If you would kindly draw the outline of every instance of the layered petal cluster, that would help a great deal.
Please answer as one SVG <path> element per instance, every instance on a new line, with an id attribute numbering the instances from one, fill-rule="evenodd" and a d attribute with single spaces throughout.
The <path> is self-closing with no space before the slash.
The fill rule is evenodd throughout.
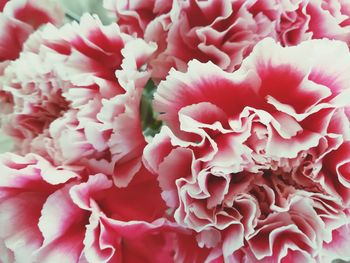
<path id="1" fill-rule="evenodd" d="M 166 80 L 161 82 L 155 94 L 154 106 L 166 125 L 145 149 L 144 158 L 145 164 L 158 178 L 163 197 L 173 216 L 179 224 L 196 232 L 196 240 L 199 246 L 211 250 L 209 262 L 214 258 L 228 262 L 290 262 L 298 258 L 297 262 L 313 262 L 322 258 L 324 249 L 331 251 L 333 256 L 347 259 L 350 255 L 346 249 L 349 218 L 348 208 L 350 203 L 349 165 L 350 135 L 349 108 L 349 87 L 350 53 L 346 44 L 340 41 L 322 40 L 307 41 L 297 46 L 284 48 L 271 39 L 266 39 L 258 43 L 237 72 L 228 73 L 212 63 L 202 63 L 196 60 L 190 61 L 187 72 L 172 70 Z"/>
<path id="2" fill-rule="evenodd" d="M 257 42 L 267 36 L 275 36 L 273 17 L 278 17 L 277 12 L 280 8 L 276 5 L 272 5 L 267 1 L 245 1 L 235 0 L 213 1 L 199 1 L 195 0 L 187 1 L 178 0 L 172 1 L 151 1 L 152 3 L 141 1 L 125 1 L 105 0 L 105 7 L 110 10 L 114 10 L 118 19 L 118 23 L 128 32 L 143 36 L 148 41 L 156 42 L 158 46 L 158 51 L 151 64 L 153 69 L 152 76 L 155 80 L 164 79 L 171 67 L 184 71 L 187 67 L 187 62 L 194 58 L 204 62 L 211 61 L 218 65 L 224 70 L 231 71 L 239 66 L 242 60 Z"/>
<path id="3" fill-rule="evenodd" d="M 192 59 L 196 59 L 202 62 L 210 61 L 227 71 L 231 72 L 239 67 L 243 59 L 248 55 L 256 43 L 266 37 L 272 37 L 283 45 L 288 46 L 296 45 L 306 40 L 327 38 L 345 41 L 349 44 L 349 25 L 350 9 L 347 1 L 337 0 L 326 1 L 312 0 L 302 0 L 292 1 L 288 0 L 260 1 L 225 0 L 221 1 L 208 0 L 204 1 L 193 0 L 187 1 L 182 0 L 168 1 L 135 1 L 127 0 L 123 1 L 105 0 L 104 5 L 107 10 L 111 11 L 117 16 L 117 20 L 123 31 L 142 37 L 147 41 L 157 42 L 158 49 L 151 62 L 153 70 L 152 77 L 157 81 L 165 78 L 172 66 L 181 71 L 186 71 L 188 62 Z"/>
<path id="4" fill-rule="evenodd" d="M 348 1 L 338 0 L 325 1 L 311 0 L 286 1 L 282 0 L 275 3 L 277 5 L 282 5 L 283 7 L 281 14 L 276 23 L 276 30 L 279 41 L 284 45 L 295 45 L 303 41 L 310 39 L 323 39 L 321 38 L 335 39 L 345 41 L 349 46 L 350 42 L 350 9 Z"/>
<path id="5" fill-rule="evenodd" d="M 172 235 L 178 227 L 172 223 L 162 218 L 166 207 L 160 196 L 160 190 L 155 178 L 144 169 L 140 171 L 127 188 L 116 188 L 109 177 L 101 173 L 89 176 L 86 172 L 71 166 L 54 166 L 49 162 L 38 155 L 30 154 L 23 156 L 8 153 L 0 155 L 0 168 L 2 172 L 0 180 L 0 220 L 1 224 L 0 239 L 2 244 L 0 258 L 2 262 L 92 262 L 163 262 L 171 262 L 174 250 Z"/>
<path id="6" fill-rule="evenodd" d="M 170 19 L 170 11 L 172 7 L 174 0 L 167 1 L 163 0 L 140 1 L 126 0 L 119 1 L 111 0 L 104 0 L 104 6 L 108 11 L 113 13 L 116 15 L 118 24 L 119 24 L 123 32 L 131 34 L 135 34 L 140 37 L 147 39 L 150 38 L 152 33 L 155 28 L 159 26 L 163 26 L 163 29 L 166 30 Z"/>
<path id="7" fill-rule="evenodd" d="M 47 23 L 51 23 L 59 26 L 63 21 L 64 15 L 63 11 L 55 1 L 37 0 L 15 0 L 5 1 L 0 1 L 0 30 L 1 34 L 0 41 L 0 74 L 3 71 L 9 60 L 13 60 L 19 57 L 23 44 L 30 34 L 40 26 Z"/>
<path id="8" fill-rule="evenodd" d="M 155 49 L 154 45 L 120 32 L 119 27 L 115 24 L 105 26 L 95 17 L 84 15 L 79 23 L 68 24 L 59 29 L 50 25 L 33 35 L 25 44 L 25 50 L 18 59 L 10 63 L 5 72 L 1 91 L 3 104 L 2 125 L 5 131 L 15 138 L 18 150 L 22 153 L 33 152 L 43 155 L 57 165 L 66 164 L 88 167 L 91 173 L 105 172 L 107 174 L 119 174 L 119 180 L 116 184 L 126 186 L 141 166 L 141 154 L 146 143 L 142 133 L 139 109 L 142 90 L 149 78 L 147 67 L 147 61 Z"/>
<path id="9" fill-rule="evenodd" d="M 125 0 L 121 1 L 111 0 L 104 0 L 103 3 L 105 9 L 113 14 L 117 17 L 117 22 L 123 32 L 143 38 L 146 42 L 155 42 L 157 45 L 157 50 L 153 55 L 152 60 L 158 57 L 158 55 L 165 51 L 168 45 L 168 35 L 170 27 L 172 24 L 172 17 L 174 12 L 174 8 L 177 8 L 178 4 L 178 0 L 159 0 L 141 1 Z M 165 76 L 170 68 L 161 68 L 160 66 L 153 71 L 153 78 L 161 73 L 157 73 L 158 70 Z"/>
<path id="10" fill-rule="evenodd" d="M 1 170 L 0 187 L 0 218 L 1 224 L 0 237 L 3 248 L 0 257 L 2 262 L 30 262 L 31 255 L 40 247 L 43 241 L 43 237 L 38 226 L 42 208 L 48 197 L 59 189 L 60 185 L 80 177 L 77 173 L 73 171 L 65 170 L 64 167 L 54 167 L 47 161 L 39 156 L 33 154 L 29 154 L 24 157 L 9 153 L 0 155 L 0 166 Z M 61 207 L 57 204 L 56 209 L 60 212 Z"/>
<path id="11" fill-rule="evenodd" d="M 14 141 L 13 153 L 0 154 L 0 262 L 87 262 L 91 263 L 108 262 L 182 262 L 186 263 L 219 262 L 331 262 L 336 259 L 350 260 L 350 73 L 350 3 L 346 0 L 108 0 L 103 1 L 104 7 L 116 16 L 116 22 L 105 26 L 96 15 L 84 14 L 80 20 L 60 27 L 64 14 L 55 0 L 0 0 L 0 123 L 2 131 Z"/>
<path id="12" fill-rule="evenodd" d="M 220 1 L 202 1 L 193 0 L 189 1 L 177 1 L 171 12 L 171 22 L 166 39 L 167 43 L 166 49 L 151 63 L 154 70 L 153 75 L 154 79 L 164 79 L 172 66 L 181 71 L 185 71 L 187 67 L 187 62 L 194 58 L 202 62 L 210 61 L 227 71 L 232 71 L 239 66 L 243 58 L 248 55 L 254 45 L 260 40 L 268 36 L 274 36 L 274 22 L 259 9 L 258 14 L 254 14 L 249 10 L 259 1 L 234 1 L 230 0 Z"/>

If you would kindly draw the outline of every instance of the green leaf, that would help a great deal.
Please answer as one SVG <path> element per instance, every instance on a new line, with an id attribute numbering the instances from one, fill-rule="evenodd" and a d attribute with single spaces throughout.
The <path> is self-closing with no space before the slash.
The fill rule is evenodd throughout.
<path id="1" fill-rule="evenodd" d="M 154 137 L 160 131 L 162 124 L 162 122 L 158 119 L 158 115 L 157 113 L 153 111 L 152 102 L 153 102 L 154 92 L 155 92 L 157 88 L 153 81 L 150 79 L 144 88 L 141 101 L 140 109 L 140 113 L 142 125 L 142 129 L 144 134 L 144 136 L 150 136 Z"/>

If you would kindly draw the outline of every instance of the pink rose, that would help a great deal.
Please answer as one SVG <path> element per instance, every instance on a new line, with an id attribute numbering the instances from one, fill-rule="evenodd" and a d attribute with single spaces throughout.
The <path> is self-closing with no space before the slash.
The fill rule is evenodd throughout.
<path id="1" fill-rule="evenodd" d="M 259 42 L 250 55 L 244 60 L 240 69 L 233 73 L 227 73 L 211 62 L 204 64 L 194 60 L 190 62 L 186 74 L 172 69 L 166 80 L 161 82 L 155 95 L 154 106 L 163 121 L 167 124 L 145 149 L 144 160 L 148 169 L 157 174 L 163 197 L 177 222 L 185 227 L 196 231 L 198 245 L 212 250 L 214 254 L 228 261 L 242 257 L 242 253 L 246 255 L 247 262 L 264 260 L 268 262 L 298 258 L 301 263 L 318 258 L 324 245 L 337 238 L 333 231 L 350 221 L 347 210 L 350 198 L 349 153 L 350 126 L 348 111 L 350 53 L 345 43 L 327 40 L 317 40 L 305 42 L 295 47 L 283 48 L 270 39 Z"/>

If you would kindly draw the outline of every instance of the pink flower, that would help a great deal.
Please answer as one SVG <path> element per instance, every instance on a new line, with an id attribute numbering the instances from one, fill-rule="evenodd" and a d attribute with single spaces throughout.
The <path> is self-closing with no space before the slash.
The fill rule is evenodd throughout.
<path id="1" fill-rule="evenodd" d="M 237 259 L 245 253 L 247 262 L 260 260 L 280 262 L 294 257 L 303 263 L 318 258 L 324 245 L 330 243 L 337 236 L 332 232 L 350 221 L 347 210 L 350 200 L 349 153 L 350 126 L 348 111 L 350 53 L 345 43 L 327 40 L 317 40 L 305 42 L 295 47 L 283 48 L 270 38 L 260 42 L 243 62 L 241 68 L 233 73 L 228 73 L 211 63 L 204 64 L 194 60 L 190 62 L 186 74 L 172 69 L 166 80 L 161 82 L 155 95 L 154 107 L 160 113 L 160 117 L 167 125 L 144 150 L 144 163 L 153 173 L 157 174 L 163 197 L 177 222 L 181 225 L 197 232 L 198 245 L 209 249 L 227 261 Z"/>
<path id="2" fill-rule="evenodd" d="M 32 31 L 32 28 L 28 25 L 24 23 L 13 18 L 7 16 L 3 13 L 0 13 L 0 18 L 1 32 L 7 32 L 1 34 L 0 43 L 1 50 L 0 55 L 0 73 L 2 73 L 8 62 L 8 60 L 12 60 L 17 58 L 22 49 L 22 45 Z"/>
<path id="3" fill-rule="evenodd" d="M 51 262 L 58 258 L 69 244 L 74 241 L 76 249 L 69 252 L 72 257 L 69 262 L 76 262 L 83 252 L 88 262 L 107 262 L 110 258 L 119 259 L 138 256 L 139 248 L 135 243 L 140 242 L 144 239 L 150 241 L 150 252 L 154 245 L 160 249 L 166 249 L 164 237 L 160 234 L 154 233 L 156 229 L 160 230 L 166 222 L 158 217 L 164 214 L 164 206 L 159 198 L 159 189 L 154 179 L 143 170 L 127 188 L 120 189 L 115 187 L 112 181 L 102 174 L 97 174 L 89 177 L 87 181 L 70 187 L 66 191 L 62 190 L 50 196 L 43 207 L 39 225 L 44 237 L 43 244 L 36 253 L 37 259 L 44 262 Z M 62 210 L 56 210 L 54 205 L 59 203 Z M 76 241 L 72 240 L 72 235 L 76 236 Z M 57 242 L 61 242 L 61 247 L 58 247 Z M 135 240 L 129 244 L 128 239 Z M 155 202 L 159 205 L 154 206 Z M 123 243 L 124 247 L 119 243 Z"/>
<path id="4" fill-rule="evenodd" d="M 283 0 L 274 4 L 283 6 L 281 14 L 276 23 L 276 30 L 278 38 L 283 45 L 295 45 L 305 40 L 312 39 L 320 39 L 324 38 L 341 40 L 350 43 L 350 8 L 347 1 L 339 0 L 324 1 L 312 0 L 285 1 Z"/>
<path id="5" fill-rule="evenodd" d="M 71 195 L 74 201 L 80 208 L 91 212 L 90 222 L 87 228 L 84 241 L 85 247 L 85 256 L 89 262 L 150 262 L 154 261 L 159 262 L 169 261 L 172 255 L 172 246 L 167 245 L 172 240 L 167 240 L 167 236 L 165 232 L 171 230 L 172 224 L 163 219 L 156 219 L 164 214 L 165 208 L 164 204 L 160 198 L 159 188 L 154 178 L 144 170 L 135 177 L 136 180 L 129 184 L 127 188 L 119 189 L 114 187 L 112 182 L 102 175 L 91 176 L 87 182 L 76 186 L 71 191 Z M 147 246 L 143 245 L 147 242 Z"/>
<path id="6" fill-rule="evenodd" d="M 104 7 L 109 11 L 115 14 L 117 18 L 117 22 L 120 26 L 123 32 L 130 34 L 135 34 L 139 37 L 146 37 L 148 31 L 157 24 L 161 24 L 166 25 L 165 22 L 170 19 L 169 13 L 173 4 L 173 0 L 168 1 L 164 0 L 139 1 L 121 0 L 123 1 L 111 0 L 104 0 Z"/>
<path id="7" fill-rule="evenodd" d="M 170 12 L 171 23 L 167 24 L 163 28 L 166 33 L 165 37 L 159 37 L 159 31 L 149 31 L 145 36 L 147 40 L 156 42 L 160 48 L 159 55 L 155 57 L 151 64 L 153 69 L 152 77 L 157 80 L 165 78 L 171 67 L 181 71 L 185 71 L 187 67 L 187 63 L 192 59 L 196 59 L 202 62 L 211 61 L 223 69 L 228 71 L 232 71 L 238 67 L 244 57 L 248 55 L 254 45 L 260 40 L 268 36 L 274 36 L 274 22 L 261 10 L 254 10 L 257 14 L 253 14 L 250 10 L 259 1 L 234 1 L 230 0 L 220 1 L 202 1 L 193 0 L 189 1 L 175 1 Z M 137 13 L 141 18 L 143 13 Z"/>
<path id="8" fill-rule="evenodd" d="M 143 38 L 146 42 L 155 42 L 157 45 L 157 51 L 153 54 L 152 59 L 153 60 L 167 48 L 168 44 L 167 40 L 170 27 L 172 24 L 171 14 L 173 13 L 173 6 L 177 6 L 178 1 L 168 0 L 135 1 L 125 0 L 120 1 L 118 0 L 104 0 L 104 8 L 116 15 L 118 24 L 123 32 Z M 161 74 L 166 74 L 170 67 L 165 68 L 158 68 L 153 71 L 153 75 L 158 74 L 157 71 L 161 70 Z"/>
<path id="9" fill-rule="evenodd" d="M 172 66 L 184 72 L 188 61 L 195 58 L 203 62 L 211 61 L 218 65 L 224 70 L 231 71 L 239 66 L 243 58 L 248 55 L 254 45 L 260 40 L 267 36 L 275 36 L 275 24 L 273 20 L 279 18 L 282 8 L 277 4 L 271 4 L 271 1 L 234 1 L 230 0 L 220 1 L 199 1 L 195 0 L 187 1 L 178 0 L 174 1 L 152 1 L 152 4 L 139 1 L 125 1 L 105 0 L 104 5 L 106 9 L 116 13 L 118 23 L 125 32 L 132 33 L 144 37 L 145 40 L 157 43 L 158 49 L 151 64 L 153 69 L 152 76 L 155 80 L 164 79 Z"/>
<path id="10" fill-rule="evenodd" d="M 256 43 L 266 37 L 272 37 L 286 46 L 296 45 L 305 40 L 326 38 L 340 40 L 349 43 L 350 21 L 349 23 L 350 9 L 346 1 L 338 0 L 327 1 L 311 0 L 299 0 L 295 1 L 285 0 L 266 1 L 268 0 L 252 1 L 230 0 L 218 1 L 208 0 L 204 1 L 190 0 L 164 1 L 160 0 L 148 2 L 140 1 L 126 1 L 105 0 L 104 5 L 106 9 L 116 14 L 118 23 L 123 31 L 157 43 L 158 49 L 154 55 L 151 64 L 153 69 L 152 76 L 155 81 L 164 79 L 172 66 L 181 71 L 186 71 L 187 64 L 192 58 L 204 62 L 211 61 L 226 71 L 231 72 L 239 67 L 242 61 L 250 52 Z"/>
<path id="11" fill-rule="evenodd" d="M 81 24 L 73 23 L 58 29 L 50 25 L 44 28 L 43 32 L 38 32 L 29 39 L 20 58 L 10 64 L 5 70 L 3 87 L 0 91 L 0 97 L 4 103 L 2 121 L 3 129 L 17 140 L 17 148 L 21 153 L 36 152 L 46 157 L 58 165 L 64 164 L 79 165 L 88 169 L 92 173 L 102 172 L 116 175 L 115 183 L 120 186 L 126 186 L 141 166 L 141 154 L 146 143 L 142 133 L 139 108 L 142 91 L 150 75 L 147 69 L 148 60 L 155 49 L 154 45 L 120 32 L 119 27 L 115 24 L 105 26 L 96 18 L 86 14 L 81 20 Z"/>
<path id="12" fill-rule="evenodd" d="M 17 262 L 30 262 L 32 253 L 41 246 L 43 239 L 38 224 L 42 208 L 48 197 L 58 190 L 60 184 L 66 183 L 70 180 L 78 177 L 78 174 L 72 171 L 65 170 L 64 167 L 54 167 L 44 159 L 39 156 L 32 154 L 23 157 L 9 153 L 0 155 L 0 168 L 2 172 L 0 180 L 0 220 L 1 224 L 0 239 L 8 254 L 12 255 Z M 5 262 L 10 262 L 12 261 L 1 258 Z M 1 253 L 1 257 L 7 253 Z"/>
<path id="13" fill-rule="evenodd" d="M 63 22 L 64 14 L 62 10 L 55 1 L 32 0 L 13 0 L 9 1 L 0 1 L 0 29 L 1 33 L 0 42 L 0 72 L 1 74 L 8 61 L 6 60 L 13 60 L 18 57 L 22 49 L 23 44 L 30 34 L 40 26 L 46 23 L 52 23 L 56 25 L 59 25 Z"/>
<path id="14" fill-rule="evenodd" d="M 68 109 L 68 102 L 62 97 L 62 87 L 65 83 L 60 79 L 56 78 L 53 67 L 55 65 L 41 56 L 32 52 L 23 52 L 18 59 L 11 62 L 5 70 L 2 83 L 1 92 L 1 97 L 4 107 L 1 109 L 2 113 L 2 121 L 3 129 L 20 143 L 24 140 L 30 140 L 47 129 L 50 123 Z"/>
<path id="15" fill-rule="evenodd" d="M 43 133 L 34 139 L 30 144 L 29 150 L 48 156 L 56 165 L 63 164 L 77 165 L 88 169 L 90 173 L 104 172 L 105 174 L 114 175 L 114 181 L 117 186 L 126 186 L 141 167 L 141 161 L 143 149 L 146 145 L 146 141 L 142 134 L 141 123 L 139 115 L 139 107 L 142 89 L 137 90 L 131 90 L 124 94 L 116 96 L 110 99 L 96 100 L 92 100 L 78 110 L 71 109 L 62 116 L 51 123 L 49 128 Z"/>
<path id="16" fill-rule="evenodd" d="M 348 247 L 350 241 L 349 239 L 350 225 L 348 224 L 343 224 L 332 232 L 332 240 L 328 243 L 324 244 L 323 251 L 322 250 L 323 258 L 326 261 L 333 261 L 333 260 L 341 258 L 343 260 L 350 260 L 350 253 Z"/>
<path id="17" fill-rule="evenodd" d="M 174 253 L 173 239 L 174 231 L 186 233 L 175 224 L 163 218 L 166 207 L 160 196 L 160 191 L 156 178 L 143 168 L 126 188 L 119 188 L 115 187 L 112 180 L 102 173 L 88 176 L 88 174 L 72 166 L 55 167 L 42 157 L 34 154 L 29 154 L 23 157 L 9 153 L 0 155 L 0 166 L 2 173 L 0 180 L 0 220 L 2 227 L 0 237 L 2 253 L 0 257 L 3 262 L 10 262 L 10 258 L 15 258 L 16 262 L 55 262 L 59 260 L 66 262 L 78 262 L 84 258 L 89 262 L 155 262 L 171 261 Z"/>
<path id="18" fill-rule="evenodd" d="M 63 21 L 64 15 L 63 11 L 58 4 L 54 1 L 48 0 L 50 1 L 18 0 L 11 0 L 6 3 L 4 7 L 3 12 L 8 15 L 31 26 L 36 29 L 42 25 L 47 23 L 51 23 L 55 25 L 60 25 Z"/>

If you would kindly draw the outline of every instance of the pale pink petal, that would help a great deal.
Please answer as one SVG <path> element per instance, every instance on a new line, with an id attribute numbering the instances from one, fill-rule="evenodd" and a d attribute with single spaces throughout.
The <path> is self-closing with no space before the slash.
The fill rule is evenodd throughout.
<path id="1" fill-rule="evenodd" d="M 164 120 L 177 135 L 182 135 L 180 130 L 177 112 L 185 106 L 202 102 L 208 102 L 216 106 L 229 116 L 238 113 L 247 105 L 242 102 L 249 99 L 251 105 L 255 105 L 260 101 L 255 94 L 254 88 L 256 84 L 254 80 L 249 83 L 245 83 L 243 75 L 236 75 L 234 77 L 222 71 L 212 63 L 202 64 L 197 61 L 191 61 L 189 64 L 188 74 L 174 71 L 168 76 L 167 80 L 160 84 L 154 98 L 155 98 L 154 106 L 156 110 L 162 114 L 160 119 Z M 240 97 L 235 104 L 232 104 L 231 99 Z M 202 74 L 200 75 L 194 73 L 199 71 Z"/>
<path id="2" fill-rule="evenodd" d="M 348 204 L 350 200 L 350 194 L 349 190 L 350 186 L 349 160 L 349 154 L 350 146 L 349 142 L 345 142 L 347 143 L 342 144 L 339 148 L 325 156 L 324 161 L 324 171 L 323 175 L 325 179 L 325 183 L 327 187 L 328 187 L 336 193 L 343 199 L 346 204 Z"/>
<path id="3" fill-rule="evenodd" d="M 69 194 L 72 185 L 67 185 L 49 196 L 42 209 L 40 220 L 38 225 L 44 238 L 43 244 L 35 254 L 36 259 L 41 262 L 51 262 L 59 260 L 65 262 L 77 262 L 81 255 L 83 247 L 83 241 L 85 234 L 85 226 L 88 222 L 86 213 L 73 203 Z"/>
<path id="4" fill-rule="evenodd" d="M 0 221 L 2 228 L 0 236 L 7 248 L 13 251 L 16 261 L 20 262 L 24 262 L 32 257 L 32 253 L 41 246 L 43 240 L 38 225 L 41 208 L 46 199 L 47 195 L 44 193 L 33 192 L 22 190 L 24 191 L 6 199 L 1 199 L 0 207 L 1 211 Z"/>
<path id="5" fill-rule="evenodd" d="M 328 243 L 324 244 L 322 253 L 323 255 L 323 259 L 326 260 L 342 259 L 343 260 L 350 260 L 350 253 L 348 247 L 350 243 L 349 236 L 349 224 L 345 224 L 332 232 L 332 240 Z"/>
<path id="6" fill-rule="evenodd" d="M 159 166 L 158 174 L 159 174 L 158 178 L 159 184 L 162 190 L 162 196 L 165 201 L 169 207 L 178 207 L 177 189 L 176 184 L 176 179 L 181 178 L 186 178 L 191 176 L 191 171 L 192 155 L 191 151 L 187 149 L 177 148 L 170 152 L 170 153 L 163 161 Z"/>
<path id="7" fill-rule="evenodd" d="M 39 0 L 34 1 L 32 0 L 10 0 L 5 6 L 3 12 L 12 17 L 13 17 L 30 25 L 36 29 L 41 25 L 47 23 L 51 23 L 57 25 L 61 25 L 63 21 L 64 17 L 64 13 L 61 7 L 56 2 L 51 0 L 47 1 Z"/>
<path id="8" fill-rule="evenodd" d="M 0 13 L 0 26 L 2 34 L 0 40 L 0 61 L 12 60 L 17 58 L 22 49 L 22 45 L 24 41 L 28 38 L 29 34 L 34 30 L 28 25 L 22 22 L 9 17 L 2 13 Z"/>
<path id="9" fill-rule="evenodd" d="M 90 176 L 88 181 L 72 187 L 70 193 L 75 204 L 86 211 L 100 210 L 110 218 L 126 221 L 133 220 L 151 221 L 162 216 L 165 211 L 165 205 L 160 195 L 160 190 L 156 180 L 152 175 L 143 168 L 136 174 L 134 178 L 126 188 L 118 188 L 112 185 L 112 181 L 102 174 Z M 122 204 L 128 203 L 127 207 Z M 157 206 L 153 205 L 157 202 Z"/>
<path id="10" fill-rule="evenodd" d="M 159 168 L 160 163 L 163 161 L 164 157 L 168 155 L 171 151 L 172 150 L 171 139 L 169 135 L 167 134 L 171 132 L 166 126 L 163 126 L 160 132 L 161 133 L 156 134 L 154 138 L 152 139 L 152 143 L 149 143 L 144 149 L 143 158 L 143 162 L 147 168 L 149 170 L 154 173 L 157 173 Z"/>
<path id="11" fill-rule="evenodd" d="M 86 183 L 82 183 L 71 188 L 70 193 L 72 199 L 74 203 L 82 209 L 86 210 L 91 211 L 94 205 L 93 198 L 92 194 L 95 192 L 108 189 L 112 186 L 111 182 L 105 175 L 101 174 L 96 174 L 98 175 L 90 176 L 88 181 Z"/>
<path id="12" fill-rule="evenodd" d="M 164 220 L 158 220 L 151 223 L 147 223 L 138 221 L 122 222 L 114 220 L 110 220 L 103 218 L 98 219 L 92 217 L 91 224 L 88 228 L 86 238 L 84 241 L 86 248 L 85 254 L 88 260 L 92 262 L 96 261 L 101 262 L 149 262 L 172 262 L 172 253 L 173 247 L 171 246 L 172 240 L 169 235 L 168 231 L 176 227 Z"/>
<path id="13" fill-rule="evenodd" d="M 32 261 L 34 254 L 40 248 L 47 237 L 43 233 L 40 221 L 47 202 L 54 193 L 60 193 L 59 187 L 69 180 L 77 178 L 78 174 L 65 168 L 52 166 L 46 159 L 34 154 L 30 154 L 23 156 L 7 153 L 0 156 L 0 167 L 2 174 L 0 181 L 0 204 L 2 212 L 0 218 L 3 227 L 0 236 L 5 246 L 13 252 L 16 261 L 21 262 Z M 60 207 L 56 205 L 57 199 L 54 205 L 50 205 L 50 211 L 59 212 L 70 218 L 70 213 L 64 213 L 65 207 Z M 60 219 L 55 217 L 56 213 L 49 215 L 54 217 L 45 224 L 49 229 L 50 233 L 57 231 L 52 225 L 53 220 Z"/>

